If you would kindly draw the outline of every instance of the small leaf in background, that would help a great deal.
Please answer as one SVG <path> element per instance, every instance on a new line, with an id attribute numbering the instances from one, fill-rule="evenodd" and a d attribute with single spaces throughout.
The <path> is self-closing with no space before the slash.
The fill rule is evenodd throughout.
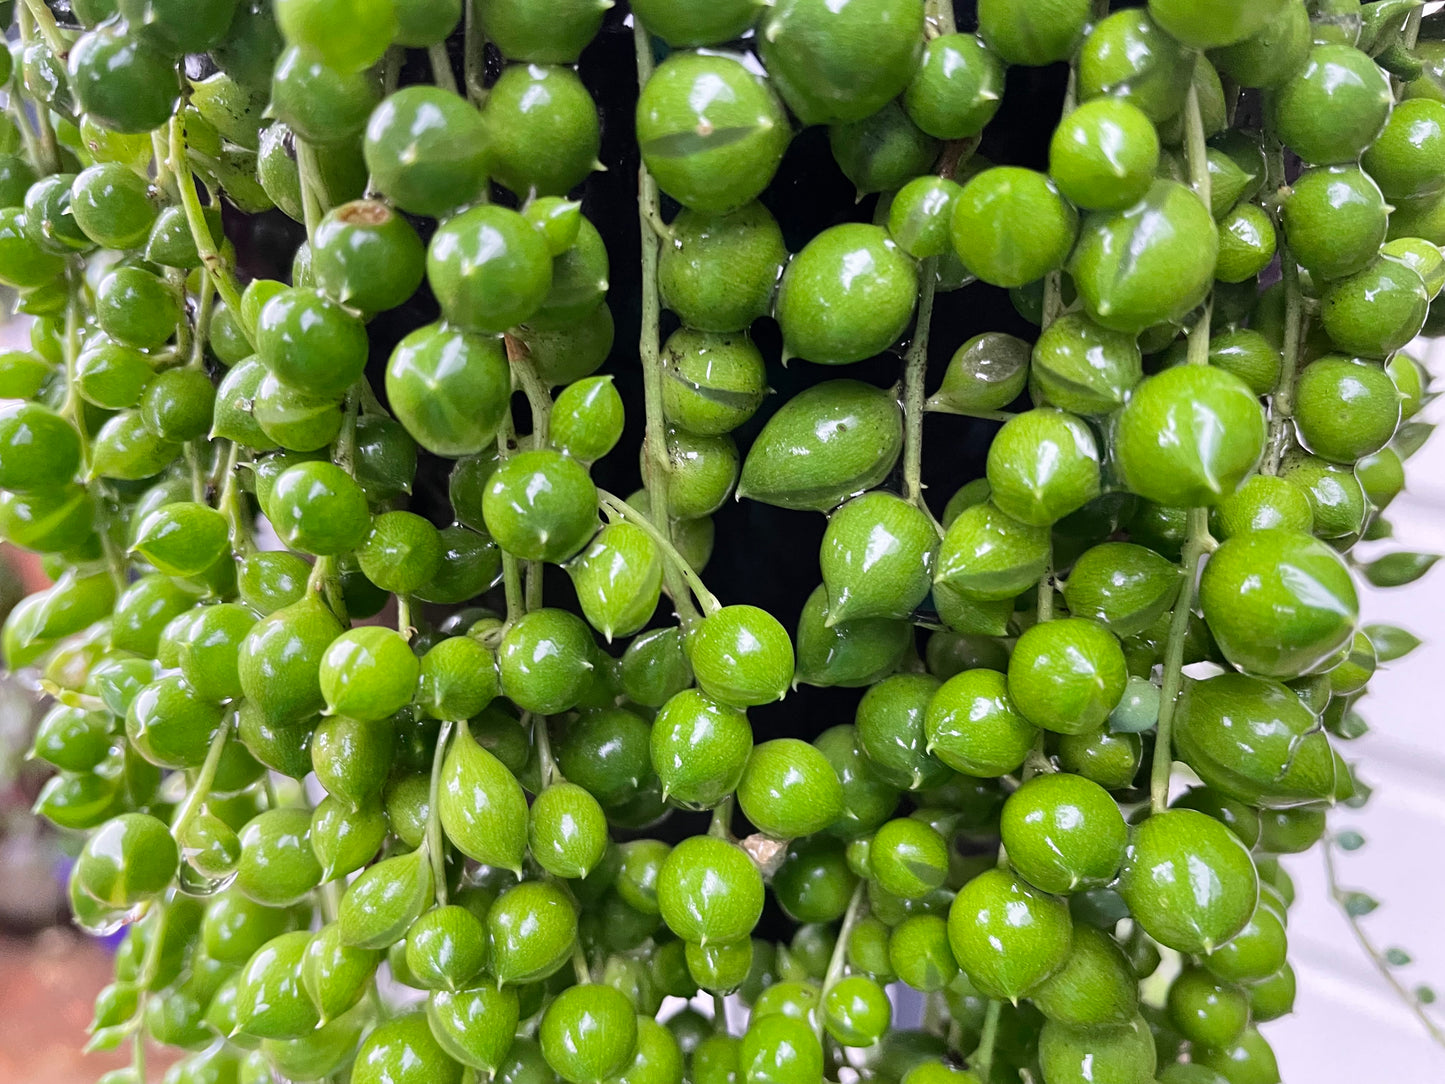
<path id="1" fill-rule="evenodd" d="M 1358 810 L 1365 806 L 1373 795 L 1373 788 L 1356 778 L 1355 783 L 1355 792 L 1350 798 L 1346 799 L 1344 803 L 1348 808 Z"/>
<path id="2" fill-rule="evenodd" d="M 1364 534 L 1360 537 L 1365 541 L 1385 541 L 1394 537 L 1393 525 L 1383 516 L 1378 514 L 1368 521 Z"/>
<path id="3" fill-rule="evenodd" d="M 1367 916 L 1379 907 L 1379 902 L 1367 893 L 1356 891 L 1351 891 L 1343 894 L 1341 901 L 1347 914 L 1355 918 Z"/>
<path id="4" fill-rule="evenodd" d="M 1369 732 L 1370 728 L 1367 722 L 1357 711 L 1349 710 L 1336 722 L 1330 726 L 1331 733 L 1343 740 L 1351 741 L 1359 738 Z"/>
<path id="5" fill-rule="evenodd" d="M 1408 655 L 1421 645 L 1422 641 L 1409 631 L 1397 626 L 1382 624 L 1372 624 L 1366 626 L 1363 631 L 1375 648 L 1378 661 L 1382 664 L 1395 661 Z"/>
<path id="6" fill-rule="evenodd" d="M 1421 985 L 1414 990 L 1417 1000 L 1422 1004 L 1428 1005 L 1434 1003 L 1438 997 L 1432 987 Z"/>
<path id="7" fill-rule="evenodd" d="M 1406 966 L 1412 963 L 1413 959 L 1408 952 L 1397 947 L 1393 947 L 1386 950 L 1384 954 L 1384 958 L 1389 965 L 1393 967 L 1401 967 Z"/>
<path id="8" fill-rule="evenodd" d="M 1391 443 L 1402 459 L 1407 459 L 1418 451 L 1433 432 L 1435 425 L 1430 423 L 1412 421 L 1404 424 L 1398 429 Z"/>
<path id="9" fill-rule="evenodd" d="M 1338 834 L 1335 840 L 1341 849 L 1348 852 L 1355 852 L 1365 845 L 1365 839 L 1361 834 L 1351 829 Z"/>
<path id="10" fill-rule="evenodd" d="M 1440 555 L 1405 551 L 1384 555 L 1363 568 L 1366 579 L 1375 586 L 1385 588 L 1405 586 L 1416 581 L 1426 574 L 1439 559 Z"/>

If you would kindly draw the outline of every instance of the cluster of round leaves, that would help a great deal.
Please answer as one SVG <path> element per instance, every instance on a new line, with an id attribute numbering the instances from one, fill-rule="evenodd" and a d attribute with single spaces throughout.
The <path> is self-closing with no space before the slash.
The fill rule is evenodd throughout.
<path id="1" fill-rule="evenodd" d="M 646 488 L 624 502 L 596 490 L 588 469 L 622 439 L 624 403 L 600 368 L 612 347 L 608 251 L 572 195 L 598 165 L 600 118 L 574 67 L 610 6 L 600 0 L 473 0 L 465 33 L 460 0 L 73 0 L 77 28 L 37 23 L 27 5 L 5 85 L 40 111 L 0 125 L 0 275 L 33 319 L 30 351 L 1 354 L 0 537 L 44 555 L 55 584 L 18 604 L 0 632 L 6 667 L 35 669 L 54 699 L 33 748 L 54 769 L 36 809 L 87 838 L 69 885 L 76 920 L 93 931 L 128 927 L 92 1027 L 97 1047 L 139 1034 L 187 1052 L 167 1080 L 453 1082 L 483 1075 L 516 1084 L 820 1084 L 843 1055 L 880 1083 L 978 1084 L 1028 1073 L 1047 1084 L 1271 1084 L 1279 1075 L 1258 1026 L 1292 1009 L 1285 926 L 1294 888 L 1276 857 L 1310 848 L 1355 783 L 1331 740 L 1358 736 L 1352 707 L 1397 645 L 1362 633 L 1348 554 L 1404 485 L 1405 422 L 1424 405 L 1428 375 L 1404 352 L 1445 281 L 1445 49 L 1403 37 L 1409 5 L 1163 0 L 1096 18 L 1089 0 L 980 0 L 977 34 L 927 24 L 922 0 L 636 0 L 631 12 L 662 59 L 640 89 L 635 133 L 648 180 L 680 208 L 657 236 L 656 294 L 680 322 L 648 361 L 661 447 L 642 449 Z M 742 457 L 732 436 L 768 393 L 753 322 L 775 316 L 788 358 L 845 366 L 893 349 L 928 301 L 977 281 L 1008 289 L 1037 342 L 990 332 L 957 347 L 928 411 L 989 416 L 1029 396 L 992 439 L 986 473 L 933 512 L 885 487 L 916 430 L 894 392 L 849 378 L 822 381 L 782 405 Z M 828 515 L 816 588 L 792 636 L 764 609 L 672 598 L 681 622 L 658 622 L 663 593 L 708 564 L 714 512 L 731 496 Z M 763 195 L 798 127 L 817 123 L 859 194 L 880 194 L 873 219 L 826 229 L 791 256 Z M 1068 61 L 1075 90 L 1050 139 L 1048 172 L 992 164 L 968 152 L 999 109 L 1006 68 Z M 220 227 L 219 195 L 246 213 L 275 206 L 309 227 L 287 283 L 260 278 L 221 300 L 233 255 Z M 854 716 L 815 737 L 755 740 L 748 713 L 801 683 L 864 688 Z M 372 388 L 370 319 L 408 304 L 425 283 L 441 316 L 400 339 Z M 407 510 L 420 452 L 450 460 L 448 526 Z M 488 87 L 455 87 L 446 45 L 480 31 L 504 62 Z M 521 604 L 520 564 L 565 566 L 581 610 Z M 657 1022 L 664 998 L 730 994 L 750 1010 L 741 1035 L 689 1008 Z M 1150 756 L 1183 761 L 1200 781 L 1162 809 L 1148 804 Z M 886 984 L 927 993 L 944 1028 L 895 1030 Z M 440 85 L 394 86 L 400 49 L 430 49 Z M 1234 125 L 1226 85 L 1262 101 L 1270 136 Z M 1139 995 L 1167 947 L 1183 960 L 1160 1005 Z M 654 827 L 675 811 L 715 811 L 712 830 L 685 838 Z M 755 937 L 769 895 L 798 928 L 785 944 Z M 514 388 L 546 424 L 514 438 Z M 397 599 L 400 628 L 367 623 Z M 1197 664 L 1172 703 L 1160 689 Z"/>

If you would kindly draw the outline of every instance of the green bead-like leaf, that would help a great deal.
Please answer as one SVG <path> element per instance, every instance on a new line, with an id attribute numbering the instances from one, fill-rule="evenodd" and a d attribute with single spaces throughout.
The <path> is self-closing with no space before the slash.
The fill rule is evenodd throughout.
<path id="1" fill-rule="evenodd" d="M 796 638 L 796 670 L 793 683 L 821 686 L 862 687 L 870 685 L 896 670 L 913 639 L 912 627 L 906 620 L 890 617 L 864 617 L 833 623 L 825 587 L 819 586 L 810 596 L 800 617 Z"/>
<path id="2" fill-rule="evenodd" d="M 528 809 L 524 791 L 512 773 L 494 756 L 478 744 L 463 723 L 444 759 L 438 795 L 438 808 L 443 829 L 449 841 L 468 857 L 484 864 L 520 872 L 527 841 Z"/>
<path id="3" fill-rule="evenodd" d="M 1063 591 L 1071 615 L 1095 619 L 1120 637 L 1128 637 L 1144 631 L 1169 609 L 1178 593 L 1182 580 L 1179 567 L 1152 550 L 1131 543 L 1105 542 L 1088 550 L 1079 558 L 1069 576 Z"/>
<path id="4" fill-rule="evenodd" d="M 1365 840 L 1360 833 L 1353 831 L 1340 832 L 1336 837 L 1336 842 L 1341 849 L 1350 852 L 1358 850 L 1364 846 Z"/>
<path id="5" fill-rule="evenodd" d="M 610 642 L 617 635 L 627 636 L 641 629 L 653 615 L 659 601 L 663 576 L 663 557 L 656 543 L 641 527 L 625 522 L 606 525 L 568 566 L 584 617 Z"/>
<path id="6" fill-rule="evenodd" d="M 742 469 L 737 495 L 785 508 L 826 511 L 853 495 L 877 486 L 893 468 L 902 449 L 902 418 L 896 399 L 887 391 L 852 380 L 828 381 L 803 391 L 787 403 L 769 420 L 750 450 Z"/>
<path id="7" fill-rule="evenodd" d="M 224 514 L 203 504 L 187 501 L 164 505 L 147 515 L 137 527 L 131 550 L 162 572 L 174 576 L 192 576 L 204 571 L 222 557 L 229 549 L 229 527 Z"/>
<path id="8" fill-rule="evenodd" d="M 356 1004 L 363 995 L 381 959 L 380 951 L 343 944 L 341 924 L 334 922 L 322 927 L 309 941 L 301 965 L 301 983 L 318 1010 L 323 1023 L 336 1018 Z"/>
<path id="9" fill-rule="evenodd" d="M 438 991 L 431 994 L 427 1004 L 427 1019 L 436 1040 L 449 1055 L 460 1062 L 491 1075 L 498 1069 L 513 1043 L 519 1013 L 518 994 L 513 987 L 499 988 L 489 980 L 482 980 L 469 989 L 454 992 Z"/>
<path id="10" fill-rule="evenodd" d="M 1378 661 L 1383 664 L 1395 661 L 1408 655 L 1421 645 L 1422 641 L 1410 632 L 1397 626 L 1381 624 L 1366 625 L 1363 631 L 1374 646 Z"/>
<path id="11" fill-rule="evenodd" d="M 1026 525 L 1005 514 L 988 501 L 965 509 L 949 527 L 935 563 L 935 584 L 946 586 L 966 598 L 984 602 L 999 602 L 1013 598 L 1038 580 L 1046 568 L 1050 551 L 1049 528 Z"/>
<path id="12" fill-rule="evenodd" d="M 401 939 L 412 924 L 433 900 L 434 884 L 430 862 L 424 849 L 387 859 L 371 867 L 351 884 L 342 900 L 339 914 L 340 940 L 343 945 L 369 949 L 384 949 Z"/>
<path id="13" fill-rule="evenodd" d="M 1384 555 L 1365 566 L 1363 571 L 1367 580 L 1375 586 L 1385 588 L 1405 586 L 1415 582 L 1425 575 L 1439 559 L 1441 555 L 1407 551 L 1403 551 Z"/>
<path id="14" fill-rule="evenodd" d="M 1379 902 L 1367 893 L 1356 891 L 1352 891 L 1344 894 L 1342 902 L 1347 914 L 1356 918 L 1367 916 L 1379 907 Z"/>

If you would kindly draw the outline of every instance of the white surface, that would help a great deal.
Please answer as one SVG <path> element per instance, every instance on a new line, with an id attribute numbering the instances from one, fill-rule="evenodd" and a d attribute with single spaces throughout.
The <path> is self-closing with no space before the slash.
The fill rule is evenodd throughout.
<path id="1" fill-rule="evenodd" d="M 1355 743 L 1340 743 L 1343 753 L 1375 791 L 1363 811 L 1341 807 L 1331 814 L 1332 831 L 1357 830 L 1367 840 L 1365 848 L 1336 860 L 1343 886 L 1367 891 L 1382 903 L 1364 922 L 1377 946 L 1406 948 L 1415 962 L 1397 972 L 1408 988 L 1430 984 L 1445 1000 L 1445 928 L 1441 915 L 1445 891 L 1445 565 L 1412 586 L 1385 591 L 1362 588 L 1363 621 L 1399 624 L 1425 640 L 1425 645 L 1378 677 L 1359 707 L 1372 731 Z M 1290 957 L 1297 971 L 1299 991 L 1294 1015 L 1261 1028 L 1277 1052 L 1284 1084 L 1422 1084 L 1445 1081 L 1445 1050 L 1435 1045 L 1359 949 L 1342 914 L 1328 895 L 1321 856 L 1312 853 L 1287 860 L 1298 891 L 1290 919 Z M 1407 465 L 1409 486 L 1386 513 L 1396 530 L 1396 544 L 1362 547 L 1362 556 L 1398 547 L 1445 554 L 1445 432 L 1444 428 Z M 1435 373 L 1445 376 L 1445 339 L 1413 352 Z M 1427 410 L 1433 421 L 1445 419 L 1444 399 Z"/>

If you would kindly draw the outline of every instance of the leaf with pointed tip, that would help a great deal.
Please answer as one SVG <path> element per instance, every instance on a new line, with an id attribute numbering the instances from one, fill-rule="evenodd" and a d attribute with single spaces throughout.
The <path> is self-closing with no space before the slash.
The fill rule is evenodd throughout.
<path id="1" fill-rule="evenodd" d="M 448 840 L 466 856 L 484 864 L 520 873 L 527 842 L 528 810 L 525 793 L 514 775 L 495 756 L 479 745 L 464 723 L 459 728 L 442 765 L 437 804 L 443 830 Z"/>
<path id="2" fill-rule="evenodd" d="M 1364 627 L 1364 633 L 1374 646 L 1378 661 L 1382 664 L 1396 661 L 1408 655 L 1421 645 L 1422 641 L 1412 633 L 1397 626 L 1382 624 L 1371 624 Z"/>
<path id="3" fill-rule="evenodd" d="M 348 888 L 342 900 L 339 912 L 340 939 L 343 945 L 371 949 L 384 949 L 402 939 L 411 925 L 433 901 L 434 884 L 430 862 L 424 848 L 379 862 L 362 873 Z"/>
<path id="4" fill-rule="evenodd" d="M 1342 902 L 1347 914 L 1356 918 L 1363 917 L 1375 911 L 1379 906 L 1379 902 L 1367 893 L 1356 891 L 1352 891 L 1344 894 Z"/>
<path id="5" fill-rule="evenodd" d="M 1405 586 L 1415 582 L 1425 575 L 1439 559 L 1441 555 L 1406 551 L 1402 551 L 1385 555 L 1365 566 L 1363 572 L 1367 580 L 1375 586 L 1385 588 Z"/>

